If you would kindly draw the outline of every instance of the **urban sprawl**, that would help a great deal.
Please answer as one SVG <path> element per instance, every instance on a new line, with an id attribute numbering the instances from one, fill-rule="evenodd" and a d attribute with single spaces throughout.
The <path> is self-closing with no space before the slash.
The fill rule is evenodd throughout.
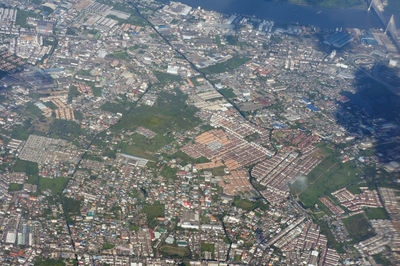
<path id="1" fill-rule="evenodd" d="M 400 154 L 400 56 L 392 36 L 383 29 L 343 29 L 323 30 L 311 25 L 280 26 L 272 21 L 237 15 L 226 15 L 174 2 L 162 3 L 152 0 L 129 1 L 81 0 L 18 1 L 1 0 L 0 8 L 0 265 L 7 265 L 384 265 L 398 265 L 400 261 L 400 192 L 399 188 Z"/>

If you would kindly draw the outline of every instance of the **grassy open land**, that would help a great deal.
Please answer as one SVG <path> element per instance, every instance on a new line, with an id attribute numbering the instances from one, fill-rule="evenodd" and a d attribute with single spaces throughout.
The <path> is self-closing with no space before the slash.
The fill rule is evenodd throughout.
<path id="1" fill-rule="evenodd" d="M 29 25 L 28 25 L 26 21 L 28 17 L 38 18 L 39 16 L 39 15 L 33 12 L 19 9 L 17 13 L 16 20 L 16 25 L 20 25 L 22 27 L 33 27 Z"/>
<path id="2" fill-rule="evenodd" d="M 384 208 L 366 208 L 365 210 L 366 216 L 370 219 L 389 219 L 389 215 L 388 214 Z"/>
<path id="3" fill-rule="evenodd" d="M 165 207 L 164 205 L 157 201 L 152 204 L 145 204 L 143 207 L 143 211 L 146 215 L 147 217 L 148 225 L 150 228 L 154 228 L 157 224 L 157 220 L 155 220 L 159 217 L 164 217 Z"/>
<path id="4" fill-rule="evenodd" d="M 65 266 L 66 264 L 60 259 L 57 260 L 53 259 L 44 259 L 37 257 L 34 264 L 36 266 L 50 266 L 48 265 L 57 266 Z"/>
<path id="5" fill-rule="evenodd" d="M 160 251 L 164 256 L 169 257 L 178 257 L 182 258 L 186 257 L 190 257 L 190 251 L 188 247 L 179 247 L 165 244 L 160 247 Z"/>
<path id="6" fill-rule="evenodd" d="M 236 196 L 235 196 L 234 200 L 233 205 L 244 210 L 248 211 L 252 211 L 258 208 L 259 208 L 263 210 L 267 210 L 268 209 L 268 205 L 264 203 L 261 199 L 255 201 L 251 201 L 246 199 L 241 199 L 240 197 Z"/>
<path id="7" fill-rule="evenodd" d="M 75 223 L 71 216 L 80 215 L 81 201 L 82 200 L 77 200 L 73 198 L 66 197 L 62 197 L 62 202 L 65 214 L 67 218 L 67 222 L 71 224 Z"/>
<path id="8" fill-rule="evenodd" d="M 203 252 L 205 251 L 212 252 L 213 254 L 215 247 L 213 243 L 201 242 L 201 251 Z"/>
<path id="9" fill-rule="evenodd" d="M 68 178 L 61 177 L 51 178 L 46 178 L 40 177 L 39 179 L 39 183 L 38 190 L 40 191 L 44 191 L 49 189 L 51 190 L 53 194 L 58 194 L 62 192 L 68 180 Z"/>
<path id="10" fill-rule="evenodd" d="M 18 159 L 14 165 L 12 169 L 13 172 L 25 172 L 28 177 L 28 179 L 27 183 L 32 184 L 38 184 L 38 175 L 39 171 L 38 168 L 38 164 L 36 163 Z"/>
<path id="11" fill-rule="evenodd" d="M 367 239 L 373 236 L 375 233 L 370 225 L 368 220 L 365 216 L 364 214 L 357 214 L 344 219 L 343 218 L 343 222 L 351 238 L 353 239 L 354 243 L 358 243 L 359 242 Z"/>
<path id="12" fill-rule="evenodd" d="M 235 69 L 249 61 L 252 58 L 244 57 L 232 57 L 226 61 L 214 64 L 204 68 L 199 69 L 206 74 L 217 74 L 227 72 L 227 71 Z"/>
<path id="13" fill-rule="evenodd" d="M 154 74 L 160 83 L 165 84 L 172 82 L 180 82 L 182 80 L 180 76 L 171 74 L 164 72 L 157 71 L 153 71 Z"/>
<path id="14" fill-rule="evenodd" d="M 76 122 L 72 121 L 63 120 L 59 119 L 55 119 L 51 124 L 49 132 L 50 137 L 53 138 L 60 138 L 65 139 L 70 141 L 75 140 L 81 135 L 85 133 L 84 132 Z"/>
<path id="15" fill-rule="evenodd" d="M 180 163 L 183 165 L 189 164 L 189 163 L 193 164 L 206 163 L 211 161 L 204 157 L 197 158 L 199 159 L 194 159 L 189 156 L 185 153 L 179 150 L 175 153 L 171 155 L 169 154 L 163 154 L 163 157 L 168 160 L 175 159 Z"/>
<path id="16" fill-rule="evenodd" d="M 198 111 L 195 107 L 186 105 L 187 96 L 179 91 L 175 91 L 175 94 L 165 92 L 161 92 L 156 103 L 152 106 L 140 106 L 136 108 L 128 114 L 124 115 L 119 124 L 115 128 L 116 130 L 127 129 L 133 130 L 140 126 L 147 128 L 159 134 L 164 134 L 170 131 L 182 131 L 190 129 L 196 126 L 201 121 L 193 115 Z"/>
<path id="17" fill-rule="evenodd" d="M 219 91 L 224 97 L 229 98 L 235 98 L 236 96 L 234 92 L 233 93 L 233 89 L 229 88 L 223 88 L 225 89 L 220 89 Z"/>
<path id="18" fill-rule="evenodd" d="M 122 51 L 116 51 L 112 53 L 107 55 L 106 57 L 116 59 L 125 60 L 129 60 L 130 58 L 130 56 L 128 55 L 126 51 L 120 50 Z"/>
<path id="19" fill-rule="evenodd" d="M 195 107 L 186 105 L 187 96 L 178 90 L 173 93 L 161 92 L 156 103 L 152 106 L 139 106 L 135 108 L 130 112 L 125 114 L 120 121 L 113 129 L 119 131 L 125 129 L 134 131 L 139 126 L 147 128 L 158 134 L 150 139 L 138 134 L 134 134 L 121 143 L 120 147 L 124 153 L 140 156 L 151 159 L 152 153 L 160 149 L 170 143 L 173 139 L 173 132 L 178 131 L 185 131 L 197 126 L 201 121 L 193 115 L 198 111 Z M 113 106 L 114 110 L 122 111 L 126 108 L 121 104 L 120 108 Z"/>
<path id="20" fill-rule="evenodd" d="M 115 246 L 113 244 L 107 243 L 103 243 L 102 249 L 105 250 L 109 249 L 113 249 Z"/>
<path id="21" fill-rule="evenodd" d="M 336 8 L 366 8 L 366 4 L 365 1 L 361 0 L 287 0 L 290 2 L 296 4 L 305 5 L 309 5 L 321 7 Z"/>
<path id="22" fill-rule="evenodd" d="M 295 193 L 299 193 L 300 200 L 301 200 L 305 207 L 310 208 L 314 206 L 314 204 L 318 202 L 318 198 L 322 196 L 327 195 L 336 190 L 346 186 L 358 183 L 362 174 L 361 170 L 357 168 L 353 162 L 341 163 L 337 158 L 337 154 L 335 150 L 324 146 L 319 149 L 321 149 L 321 154 L 324 158 L 320 164 L 312 170 L 305 180 L 297 181 L 292 185 L 292 189 Z M 315 155 L 319 157 L 319 154 Z"/>
<path id="23" fill-rule="evenodd" d="M 10 183 L 8 188 L 8 192 L 11 192 L 18 191 L 22 190 L 23 186 L 22 184 L 12 183 Z"/>
<path id="24" fill-rule="evenodd" d="M 390 265 L 394 265 L 389 259 L 385 257 L 382 253 L 377 253 L 379 254 L 372 255 L 373 258 L 377 264 L 382 265 L 388 266 Z"/>
<path id="25" fill-rule="evenodd" d="M 175 179 L 176 177 L 177 170 L 176 168 L 172 168 L 168 166 L 165 166 L 162 170 L 160 174 L 164 177 L 171 179 Z"/>

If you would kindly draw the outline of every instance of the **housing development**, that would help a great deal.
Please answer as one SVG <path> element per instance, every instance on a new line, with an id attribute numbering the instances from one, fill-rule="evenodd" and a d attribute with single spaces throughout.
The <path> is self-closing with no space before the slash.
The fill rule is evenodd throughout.
<path id="1" fill-rule="evenodd" d="M 400 74 L 399 34 L 383 29 L 323 29 L 313 25 L 284 25 L 250 16 L 222 14 L 176 2 L 149 0 L 48 0 L 0 0 L 0 265 L 337 265 L 400 265 Z M 389 1 L 379 2 L 383 9 Z"/>

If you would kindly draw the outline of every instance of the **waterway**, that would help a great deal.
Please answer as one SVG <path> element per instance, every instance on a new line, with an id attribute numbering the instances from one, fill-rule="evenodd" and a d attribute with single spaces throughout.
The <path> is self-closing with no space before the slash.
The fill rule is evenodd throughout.
<path id="1" fill-rule="evenodd" d="M 174 0 L 183 3 L 195 8 L 200 7 L 207 10 L 215 11 L 229 15 L 234 14 L 249 16 L 254 16 L 261 19 L 272 20 L 279 25 L 297 24 L 302 25 L 312 25 L 323 29 L 348 28 L 357 28 L 364 29 L 377 28 L 381 27 L 379 20 L 373 12 L 369 12 L 365 9 L 349 8 L 344 9 L 332 8 L 323 8 L 291 4 L 284 1 L 252 0 Z M 159 0 L 162 2 L 168 2 L 168 0 Z"/>

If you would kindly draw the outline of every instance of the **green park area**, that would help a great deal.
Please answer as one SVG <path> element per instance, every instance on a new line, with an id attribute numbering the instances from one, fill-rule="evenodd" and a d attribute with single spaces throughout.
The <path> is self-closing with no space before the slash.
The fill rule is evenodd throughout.
<path id="1" fill-rule="evenodd" d="M 351 238 L 353 239 L 354 243 L 358 243 L 359 242 L 367 239 L 375 235 L 375 233 L 370 225 L 368 220 L 363 213 L 361 213 L 349 217 L 342 220 Z"/>
<path id="2" fill-rule="evenodd" d="M 248 62 L 251 58 L 245 57 L 233 57 L 223 62 L 217 63 L 204 68 L 199 69 L 204 73 L 207 74 L 216 74 L 223 73 L 228 71 L 233 70 L 244 64 Z"/>

